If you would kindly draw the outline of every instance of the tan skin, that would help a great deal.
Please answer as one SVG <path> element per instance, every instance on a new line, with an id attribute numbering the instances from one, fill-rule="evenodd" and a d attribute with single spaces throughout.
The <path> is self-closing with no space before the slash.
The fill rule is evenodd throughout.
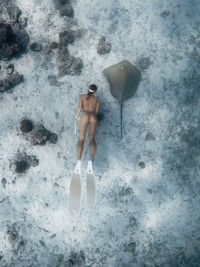
<path id="1" fill-rule="evenodd" d="M 96 151 L 96 146 L 95 137 L 98 120 L 97 119 L 97 114 L 99 110 L 99 100 L 98 98 L 94 96 L 94 92 L 87 101 L 86 97 L 87 99 L 87 94 L 80 95 L 78 107 L 76 115 L 77 117 L 81 111 L 83 112 L 81 117 L 80 120 L 80 126 L 79 139 L 77 145 L 77 159 L 80 160 L 81 158 L 82 153 L 87 129 L 87 126 L 90 125 L 89 134 L 89 140 L 90 154 L 92 159 L 94 160 L 95 155 Z M 77 120 L 75 120 L 75 125 L 77 122 Z"/>

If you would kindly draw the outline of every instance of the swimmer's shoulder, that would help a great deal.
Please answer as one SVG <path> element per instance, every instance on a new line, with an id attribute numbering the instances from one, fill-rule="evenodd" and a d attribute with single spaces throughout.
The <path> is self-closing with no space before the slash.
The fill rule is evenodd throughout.
<path id="1" fill-rule="evenodd" d="M 80 94 L 79 97 L 83 99 L 85 98 L 85 94 Z"/>

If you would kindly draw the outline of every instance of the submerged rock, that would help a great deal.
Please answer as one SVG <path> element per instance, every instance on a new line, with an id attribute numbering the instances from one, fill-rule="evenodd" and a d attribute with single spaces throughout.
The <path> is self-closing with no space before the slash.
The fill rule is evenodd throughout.
<path id="1" fill-rule="evenodd" d="M 14 65 L 10 63 L 6 63 L 8 64 L 5 64 L 4 68 L 7 69 L 12 68 L 14 71 Z"/>
<path id="2" fill-rule="evenodd" d="M 58 139 L 58 138 L 57 134 L 54 133 L 50 135 L 49 139 L 48 139 L 50 143 L 56 144 Z"/>
<path id="3" fill-rule="evenodd" d="M 16 229 L 16 224 L 14 223 L 10 226 L 11 225 L 7 225 L 7 230 L 6 232 L 9 237 L 9 241 L 11 241 L 11 242 L 16 240 L 17 239 L 19 235 L 17 230 Z"/>
<path id="4" fill-rule="evenodd" d="M 146 135 L 145 140 L 148 141 L 155 141 L 156 140 L 152 133 L 150 132 L 149 131 Z"/>
<path id="5" fill-rule="evenodd" d="M 33 127 L 33 125 L 32 121 L 28 119 L 23 119 L 25 120 L 22 120 L 20 124 L 20 128 L 22 132 L 28 132 L 32 131 Z"/>
<path id="6" fill-rule="evenodd" d="M 71 75 L 75 75 L 80 74 L 83 66 L 83 62 L 82 62 L 81 58 L 77 58 L 73 56 L 69 55 L 68 56 L 66 59 L 66 61 L 60 61 L 58 68 L 59 76 L 62 77 L 66 75 L 66 74 Z"/>
<path id="7" fill-rule="evenodd" d="M 28 161 L 22 160 L 18 160 L 16 161 L 15 162 L 15 171 L 18 173 L 22 173 L 26 171 L 28 169 L 29 169 L 30 166 L 29 165 L 27 162 Z"/>
<path id="8" fill-rule="evenodd" d="M 59 11 L 60 16 L 65 16 L 72 17 L 74 16 L 74 12 L 71 4 L 69 0 L 54 0 L 55 5 L 56 7 Z"/>
<path id="9" fill-rule="evenodd" d="M 47 141 L 54 144 L 57 143 L 58 138 L 57 134 L 53 133 L 48 130 L 41 124 L 39 124 L 35 126 L 34 125 L 32 121 L 28 119 L 23 119 L 20 123 L 20 129 L 22 132 L 26 134 L 27 135 L 23 135 L 27 138 L 27 140 L 31 142 L 32 145 L 45 145 Z"/>
<path id="10" fill-rule="evenodd" d="M 30 44 L 29 48 L 33 51 L 37 52 L 42 50 L 42 45 L 36 42 L 34 42 Z"/>
<path id="11" fill-rule="evenodd" d="M 68 30 L 64 31 L 59 34 L 59 41 L 58 60 L 58 73 L 60 77 L 62 77 L 66 75 L 79 75 L 81 72 L 83 65 L 82 59 L 77 57 L 71 56 L 67 47 L 68 43 L 73 43 L 74 41 L 75 36 L 74 35 L 74 31 Z"/>
<path id="12" fill-rule="evenodd" d="M 1 181 L 2 186 L 5 188 L 7 182 L 6 178 L 2 178 Z"/>
<path id="13" fill-rule="evenodd" d="M 56 143 L 58 139 L 57 135 L 54 133 L 52 133 L 43 126 L 44 125 L 38 124 L 31 133 L 29 139 L 32 145 L 45 145 L 48 140 L 52 143 Z"/>
<path id="14" fill-rule="evenodd" d="M 64 31 L 59 33 L 59 45 L 63 46 L 67 46 L 69 42 L 71 44 L 73 43 L 75 38 L 74 33 L 74 31 L 72 30 L 66 30 Z"/>
<path id="15" fill-rule="evenodd" d="M 28 18 L 26 17 L 21 17 L 20 15 L 19 22 L 22 27 L 26 27 L 27 26 Z"/>
<path id="16" fill-rule="evenodd" d="M 14 69 L 15 68 L 8 68 L 6 71 L 6 72 L 7 75 L 11 75 L 13 73 Z"/>
<path id="17" fill-rule="evenodd" d="M 63 46 L 59 46 L 58 55 L 58 63 L 61 62 L 66 62 L 68 60 L 69 56 L 69 51 L 67 47 Z"/>
<path id="18" fill-rule="evenodd" d="M 165 18 L 170 15 L 171 11 L 168 9 L 167 9 L 163 11 L 162 12 L 160 15 L 161 17 Z"/>
<path id="19" fill-rule="evenodd" d="M 1 44 L 7 41 L 9 34 L 11 34 L 11 29 L 10 25 L 6 24 L 1 22 L 0 25 L 0 44 Z"/>
<path id="20" fill-rule="evenodd" d="M 11 75 L 13 73 L 14 69 L 14 65 L 10 63 L 7 64 L 3 67 L 6 69 L 6 73 L 7 75 Z"/>
<path id="21" fill-rule="evenodd" d="M 12 248 L 12 251 L 14 255 L 18 255 L 18 253 L 23 251 L 27 242 L 24 238 L 24 237 L 19 235 L 19 232 L 20 228 L 17 224 L 17 222 L 15 222 L 10 225 L 10 221 L 8 221 L 6 233 L 8 235 L 8 239 L 11 244 Z M 8 266 L 6 265 L 0 265 L 3 266 Z"/>
<path id="22" fill-rule="evenodd" d="M 57 42 L 52 42 L 50 45 L 50 50 L 55 49 L 57 49 L 59 45 L 59 43 Z"/>
<path id="23" fill-rule="evenodd" d="M 37 125 L 31 136 L 31 144 L 34 145 L 45 145 L 47 141 L 51 134 L 44 126 L 40 125 L 38 127 Z"/>
<path id="24" fill-rule="evenodd" d="M 22 13 L 21 11 L 17 6 L 13 5 L 9 5 L 7 8 L 7 12 L 10 18 L 10 20 L 14 22 L 18 22 L 18 20 L 20 16 Z"/>
<path id="25" fill-rule="evenodd" d="M 83 252 L 81 250 L 80 253 L 74 252 L 71 253 L 69 258 L 68 263 L 69 265 L 67 266 L 74 266 L 85 267 L 85 257 Z"/>
<path id="26" fill-rule="evenodd" d="M 73 8 L 71 4 L 67 4 L 63 6 L 59 9 L 60 16 L 64 16 L 73 17 L 74 15 L 74 13 Z"/>
<path id="27" fill-rule="evenodd" d="M 145 167 L 145 163 L 144 162 L 140 162 L 139 164 L 140 168 L 144 169 Z"/>
<path id="28" fill-rule="evenodd" d="M 11 75 L 13 73 L 14 69 L 15 68 L 8 68 L 6 71 L 6 72 L 7 75 Z"/>
<path id="29" fill-rule="evenodd" d="M 0 80 L 0 92 L 4 92 L 9 90 L 19 84 L 23 81 L 23 75 L 19 74 L 18 72 L 14 71 L 13 73 L 3 80 Z"/>
<path id="30" fill-rule="evenodd" d="M 135 216 L 134 218 L 133 216 L 129 218 L 129 224 L 132 228 L 133 227 L 137 226 L 137 222 L 135 218 Z"/>
<path id="31" fill-rule="evenodd" d="M 58 74 L 61 78 L 62 77 L 66 75 L 79 75 L 83 66 L 83 62 L 82 62 L 81 58 L 70 55 L 68 48 L 67 49 L 68 44 L 72 44 L 74 42 L 75 38 L 80 37 L 81 33 L 80 31 L 74 31 L 68 28 L 67 29 L 59 33 L 59 42 L 58 44 L 54 42 L 54 44 L 51 44 L 48 51 L 51 53 L 52 49 L 59 48 L 58 53 L 57 63 L 58 69 Z M 65 8 L 65 11 L 68 10 L 69 1 L 61 0 L 54 0 L 55 3 L 57 8 L 60 9 L 60 14 Z"/>
<path id="32" fill-rule="evenodd" d="M 61 83 L 57 80 L 57 76 L 55 75 L 48 75 L 48 78 L 47 76 L 50 86 L 59 86 L 60 84 Z"/>
<path id="33" fill-rule="evenodd" d="M 110 52 L 111 48 L 111 43 L 110 43 L 106 41 L 106 37 L 104 36 L 102 36 L 99 41 L 97 48 L 97 53 L 100 54 L 104 54 Z"/>
<path id="34" fill-rule="evenodd" d="M 125 245 L 124 247 L 124 251 L 127 252 L 135 253 L 136 247 L 136 243 L 134 242 L 130 242 L 130 243 Z"/>
<path id="35" fill-rule="evenodd" d="M 21 27 L 20 23 L 10 24 L 4 22 L 0 22 L 0 60 L 5 59 L 9 60 L 11 58 L 20 54 L 25 51 L 29 42 L 29 37 L 26 31 Z"/>
<path id="36" fill-rule="evenodd" d="M 18 153 L 16 159 L 14 163 L 15 167 L 15 171 L 18 173 L 23 173 L 32 166 L 33 167 L 38 166 L 39 162 L 39 160 L 35 157 L 37 156 L 32 155 L 28 155 L 24 152 L 25 153 Z"/>

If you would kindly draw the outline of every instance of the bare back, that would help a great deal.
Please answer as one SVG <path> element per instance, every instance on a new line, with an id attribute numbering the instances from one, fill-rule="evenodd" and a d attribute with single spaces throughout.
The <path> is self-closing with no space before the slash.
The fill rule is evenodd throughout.
<path id="1" fill-rule="evenodd" d="M 82 105 L 83 112 L 95 113 L 96 108 L 97 104 L 97 98 L 95 96 L 91 96 L 87 101 L 87 95 L 83 95 L 82 98 L 83 96 L 83 107 Z"/>

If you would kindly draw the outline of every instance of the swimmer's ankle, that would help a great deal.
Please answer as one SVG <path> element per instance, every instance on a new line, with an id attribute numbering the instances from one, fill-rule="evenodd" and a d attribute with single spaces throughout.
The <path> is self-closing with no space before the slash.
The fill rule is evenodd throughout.
<path id="1" fill-rule="evenodd" d="M 93 163 L 94 161 L 94 157 L 93 159 L 90 155 L 89 161 L 90 159 Z"/>

